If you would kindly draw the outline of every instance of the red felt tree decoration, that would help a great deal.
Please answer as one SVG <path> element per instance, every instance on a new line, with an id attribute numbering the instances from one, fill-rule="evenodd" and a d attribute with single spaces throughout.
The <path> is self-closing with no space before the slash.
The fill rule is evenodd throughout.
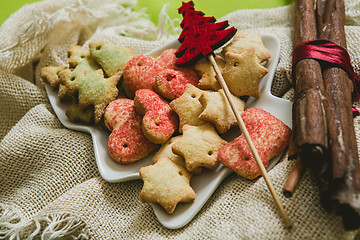
<path id="1" fill-rule="evenodd" d="M 179 13 L 183 15 L 183 19 L 181 23 L 183 30 L 178 39 L 182 44 L 175 54 L 179 58 L 175 64 L 180 67 L 190 64 L 211 53 L 216 49 L 224 44 L 232 38 L 236 32 L 235 27 L 227 28 L 229 26 L 228 21 L 218 22 L 217 23 L 215 17 L 205 17 L 203 12 L 194 10 L 194 3 L 190 1 L 186 3 L 182 2 L 182 6 L 178 9 Z"/>

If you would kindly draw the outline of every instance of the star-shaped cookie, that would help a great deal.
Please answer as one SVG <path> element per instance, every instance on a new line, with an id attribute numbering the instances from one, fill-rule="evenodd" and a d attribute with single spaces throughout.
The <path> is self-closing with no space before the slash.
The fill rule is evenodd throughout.
<path id="1" fill-rule="evenodd" d="M 195 72 L 201 77 L 198 83 L 198 87 L 201 89 L 209 90 L 213 90 L 215 91 L 221 88 L 221 87 L 216 78 L 216 73 L 211 63 L 205 58 L 203 58 L 203 59 L 197 62 L 194 67 Z M 221 69 L 225 66 L 225 62 L 224 58 L 219 55 L 215 55 L 215 60 L 219 68 Z"/>
<path id="2" fill-rule="evenodd" d="M 184 168 L 186 167 L 185 165 L 185 161 L 183 157 L 172 152 L 172 146 L 183 137 L 183 135 L 177 135 L 179 136 L 171 137 L 166 143 L 162 144 L 160 148 L 154 156 L 152 160 L 155 164 L 160 158 L 167 157 L 176 164 Z M 203 168 L 193 169 L 192 173 L 197 175 L 201 174 Z"/>
<path id="3" fill-rule="evenodd" d="M 237 121 L 235 116 L 232 110 L 230 105 L 227 100 L 224 91 L 221 89 L 216 92 L 204 92 L 199 99 L 199 100 L 203 107 L 203 112 L 199 115 L 199 119 L 202 120 L 212 122 L 215 126 L 218 133 L 222 134 L 228 131 L 232 126 L 237 125 Z M 238 98 L 233 95 L 230 95 L 233 101 L 240 114 L 244 111 L 245 102 Z"/>
<path id="4" fill-rule="evenodd" d="M 176 164 L 180 166 L 185 168 L 185 162 L 183 157 L 179 155 L 173 153 L 171 149 L 173 144 L 179 140 L 182 136 L 183 135 L 177 135 L 179 136 L 172 137 L 165 143 L 161 145 L 160 149 L 157 152 L 152 159 L 153 163 L 155 163 L 160 159 L 166 157 L 168 158 Z"/>
<path id="5" fill-rule="evenodd" d="M 226 63 L 222 73 L 223 77 L 227 84 L 231 93 L 236 96 L 252 96 L 257 98 L 260 94 L 259 90 L 259 86 L 260 80 L 268 73 L 268 69 L 260 65 L 253 49 L 250 49 L 240 54 L 229 52 L 225 54 Z"/>
<path id="6" fill-rule="evenodd" d="M 191 172 L 195 169 L 202 167 L 213 169 L 217 168 L 219 164 L 217 158 L 217 154 L 220 148 L 228 142 L 220 137 L 211 123 L 206 123 L 206 124 L 199 126 L 184 125 L 183 130 L 183 135 L 181 139 L 175 143 L 172 147 L 172 151 L 176 154 L 183 156 L 185 160 L 186 169 Z"/>
<path id="7" fill-rule="evenodd" d="M 187 84 L 185 88 L 185 92 L 178 98 L 170 102 L 170 107 L 176 112 L 179 117 L 179 132 L 182 133 L 182 127 L 187 124 L 196 126 L 201 125 L 206 123 L 206 121 L 203 121 L 198 118 L 200 114 L 203 110 L 202 105 L 199 100 L 200 96 L 206 91 L 204 91 L 196 87 L 191 84 Z"/>
<path id="8" fill-rule="evenodd" d="M 256 55 L 259 63 L 262 62 L 267 61 L 271 58 L 271 53 L 266 49 L 262 41 L 261 35 L 257 33 L 249 34 L 245 32 L 241 31 L 238 30 L 236 34 L 234 35 L 233 40 L 222 50 L 223 54 L 226 54 L 226 52 L 231 52 L 240 54 L 250 49 L 254 49 Z"/>
<path id="9" fill-rule="evenodd" d="M 153 165 L 141 168 L 139 172 L 140 176 L 144 183 L 143 187 L 139 196 L 141 201 L 149 203 L 158 203 L 165 209 L 167 213 L 172 214 L 179 202 L 191 202 L 195 199 L 196 195 L 189 183 L 191 178 L 191 174 L 181 167 L 177 165 L 168 158 L 161 158 Z"/>

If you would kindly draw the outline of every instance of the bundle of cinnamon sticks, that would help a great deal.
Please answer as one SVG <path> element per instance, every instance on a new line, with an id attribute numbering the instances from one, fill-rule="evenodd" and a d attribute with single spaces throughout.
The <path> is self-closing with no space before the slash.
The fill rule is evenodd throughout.
<path id="1" fill-rule="evenodd" d="M 344 228 L 349 230 L 360 228 L 360 166 L 352 113 L 352 97 L 353 84 L 347 73 L 340 66 L 326 64 L 310 58 L 299 61 L 293 69 L 293 86 L 295 90 L 293 109 L 293 134 L 289 149 L 289 157 L 297 160 L 284 186 L 284 195 L 290 196 L 298 183 L 305 168 L 311 168 L 316 175 L 319 183 L 320 199 L 323 207 L 329 211 L 335 211 L 338 215 L 342 216 Z M 346 49 L 345 24 L 345 13 L 344 0 L 316 0 L 295 0 L 294 47 L 305 41 L 320 39 L 328 40 Z"/>

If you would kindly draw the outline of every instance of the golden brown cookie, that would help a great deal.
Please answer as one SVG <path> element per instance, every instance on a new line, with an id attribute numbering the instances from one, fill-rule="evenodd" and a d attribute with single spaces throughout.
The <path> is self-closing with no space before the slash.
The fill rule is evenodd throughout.
<path id="1" fill-rule="evenodd" d="M 224 79 L 227 84 L 229 89 L 232 94 L 239 97 L 244 96 L 252 96 L 256 98 L 260 96 L 259 88 L 259 84 L 261 80 L 267 73 L 268 69 L 260 65 L 253 49 L 251 49 L 239 54 L 228 52 L 225 55 L 226 63 L 222 73 Z"/>
<path id="2" fill-rule="evenodd" d="M 238 30 L 236 34 L 234 35 L 233 39 L 228 45 L 224 47 L 223 52 L 223 54 L 226 54 L 226 52 L 231 52 L 240 54 L 250 49 L 254 49 L 256 57 L 257 57 L 259 63 L 262 62 L 270 60 L 271 54 L 265 47 L 262 40 L 261 35 L 257 33 L 249 34 L 245 32 Z"/>
<path id="3" fill-rule="evenodd" d="M 200 103 L 202 104 L 203 110 L 199 116 L 200 121 L 201 120 L 210 122 L 214 124 L 219 134 L 222 134 L 226 132 L 233 126 L 237 126 L 237 120 L 234 114 L 223 90 L 221 89 L 216 92 L 204 92 L 199 99 Z M 233 95 L 231 95 L 232 100 L 240 114 L 244 111 L 245 102 L 238 98 Z"/>
<path id="4" fill-rule="evenodd" d="M 191 174 L 181 167 L 173 162 L 168 158 L 161 158 L 154 164 L 140 169 L 139 174 L 144 183 L 140 196 L 141 201 L 149 203 L 158 203 L 165 209 L 167 213 L 172 214 L 179 202 L 191 202 L 195 199 L 196 195 L 189 183 L 191 178 Z"/>
<path id="5" fill-rule="evenodd" d="M 167 157 L 176 164 L 184 168 L 186 167 L 185 165 L 185 161 L 183 157 L 179 155 L 173 153 L 172 148 L 172 147 L 176 142 L 180 140 L 183 135 L 177 135 L 179 136 L 172 137 L 165 143 L 161 145 L 160 149 L 157 152 L 152 159 L 155 164 L 160 158 Z M 202 170 L 202 168 L 197 168 L 192 171 L 192 173 L 197 175 L 201 174 Z"/>
<path id="6" fill-rule="evenodd" d="M 176 164 L 180 166 L 185 168 L 185 162 L 183 157 L 172 152 L 172 145 L 179 140 L 182 136 L 183 135 L 177 135 L 179 136 L 172 137 L 166 142 L 163 144 L 162 144 L 160 148 L 154 156 L 152 160 L 154 162 L 152 163 L 156 163 L 160 158 L 166 157 L 168 158 Z"/>
<path id="7" fill-rule="evenodd" d="M 172 146 L 172 151 L 176 154 L 180 155 L 184 157 L 187 170 L 191 172 L 199 167 L 203 167 L 211 169 L 215 169 L 219 165 L 219 161 L 217 159 L 217 154 L 220 148 L 228 142 L 223 140 L 218 134 L 214 128 L 211 124 L 212 123 L 208 123 L 200 126 L 195 126 L 185 125 L 183 128 L 183 137 Z"/>
<path id="8" fill-rule="evenodd" d="M 72 103 L 67 109 L 65 113 L 69 120 L 73 122 L 78 122 L 82 123 L 89 124 L 93 123 L 94 119 L 94 107 L 92 106 L 81 107 L 80 105 L 76 103 Z"/>
<path id="9" fill-rule="evenodd" d="M 187 84 L 185 88 L 185 92 L 178 98 L 170 102 L 170 107 L 176 112 L 179 117 L 179 132 L 182 133 L 182 127 L 187 124 L 188 125 L 195 125 L 193 126 L 201 125 L 206 123 L 206 121 L 200 120 L 199 116 L 203 110 L 202 105 L 199 100 L 200 96 L 206 91 L 204 91 L 196 87 L 191 84 Z"/>
<path id="10" fill-rule="evenodd" d="M 199 76 L 201 76 L 201 77 L 198 83 L 198 87 L 201 89 L 208 90 L 213 90 L 215 91 L 221 88 L 221 87 L 216 77 L 216 73 L 211 63 L 205 58 L 202 59 L 195 64 L 194 69 Z M 217 54 L 216 56 L 215 54 L 215 60 L 220 70 L 225 66 L 225 59 L 221 56 Z"/>
<path id="11" fill-rule="evenodd" d="M 69 66 L 70 69 L 74 69 L 77 68 L 77 70 L 81 71 L 85 70 L 87 72 L 91 71 L 95 71 L 100 68 L 100 65 L 96 62 L 94 58 L 91 57 L 89 51 L 84 50 L 81 46 L 77 45 L 71 45 L 68 50 Z"/>
<path id="12" fill-rule="evenodd" d="M 59 80 L 58 73 L 61 71 L 66 69 L 66 67 L 64 66 L 49 66 L 47 67 L 43 67 L 41 70 L 41 78 L 46 82 L 53 88 L 51 89 L 57 90 L 59 86 Z"/>

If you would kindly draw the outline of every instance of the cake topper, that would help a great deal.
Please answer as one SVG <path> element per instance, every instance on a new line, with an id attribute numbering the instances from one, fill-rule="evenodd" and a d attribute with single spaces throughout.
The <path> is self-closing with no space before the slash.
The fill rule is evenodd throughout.
<path id="1" fill-rule="evenodd" d="M 193 63 L 213 52 L 216 49 L 220 47 L 230 40 L 237 31 L 235 27 L 227 28 L 229 26 L 228 21 L 216 22 L 215 17 L 205 17 L 203 12 L 194 10 L 194 2 L 190 1 L 186 3 L 183 2 L 181 7 L 178 9 L 179 13 L 183 15 L 183 19 L 181 23 L 181 26 L 183 30 L 178 39 L 180 43 L 182 43 L 180 47 L 175 54 L 179 58 L 175 64 L 180 67 Z"/>

